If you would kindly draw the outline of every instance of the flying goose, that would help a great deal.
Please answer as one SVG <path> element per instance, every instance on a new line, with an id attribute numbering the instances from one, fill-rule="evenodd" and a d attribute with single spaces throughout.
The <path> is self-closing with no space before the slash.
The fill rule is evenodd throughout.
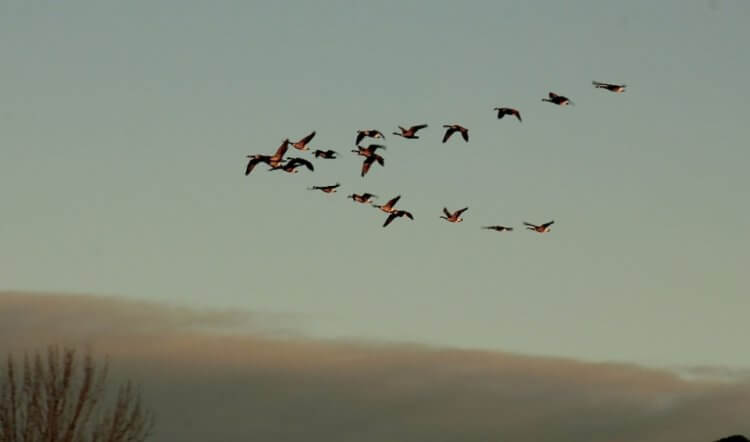
<path id="1" fill-rule="evenodd" d="M 484 229 L 493 230 L 498 232 L 507 231 L 513 231 L 513 228 L 499 225 L 495 225 L 491 226 L 485 226 L 481 228 Z"/>
<path id="2" fill-rule="evenodd" d="M 250 158 L 245 171 L 245 176 L 249 175 L 258 163 L 264 162 L 270 165 L 271 156 L 259 154 L 254 155 L 247 155 L 247 158 Z"/>
<path id="3" fill-rule="evenodd" d="M 335 159 L 337 154 L 337 152 L 329 149 L 325 151 L 321 150 L 314 150 L 313 155 L 317 158 L 321 157 L 325 159 Z"/>
<path id="4" fill-rule="evenodd" d="M 550 102 L 551 103 L 562 106 L 572 105 L 573 103 L 571 100 L 564 96 L 558 95 L 552 92 L 549 92 L 549 98 L 543 98 L 542 101 Z"/>
<path id="5" fill-rule="evenodd" d="M 443 210 L 444 215 L 441 215 L 440 218 L 444 219 L 449 222 L 454 223 L 462 222 L 463 218 L 460 215 L 468 209 L 468 207 L 458 210 L 452 213 L 448 211 L 448 209 L 444 207 Z"/>
<path id="6" fill-rule="evenodd" d="M 376 153 L 372 153 L 372 154 L 366 157 L 363 162 L 361 172 L 361 176 L 364 177 L 368 172 L 373 163 L 376 162 L 382 166 L 384 166 L 384 158 Z"/>
<path id="7" fill-rule="evenodd" d="M 442 142 L 445 143 L 451 136 L 455 132 L 459 131 L 465 142 L 469 141 L 468 129 L 460 125 L 456 124 L 452 124 L 450 125 L 443 125 L 443 127 L 447 129 L 443 138 Z"/>
<path id="8" fill-rule="evenodd" d="M 393 132 L 394 135 L 400 136 L 404 138 L 411 139 L 417 139 L 420 137 L 416 135 L 416 132 L 427 127 L 427 124 L 418 124 L 420 125 L 415 125 L 408 128 L 405 128 L 401 126 L 398 126 L 402 133 Z"/>
<path id="9" fill-rule="evenodd" d="M 412 214 L 410 212 L 403 210 L 395 210 L 391 212 L 390 212 L 388 217 L 384 223 L 382 227 L 386 227 L 387 226 L 396 218 L 405 216 L 412 220 L 414 219 Z"/>
<path id="10" fill-rule="evenodd" d="M 277 149 L 275 153 L 271 157 L 270 155 L 268 163 L 271 167 L 275 167 L 279 165 L 283 162 L 283 157 L 287 151 L 290 142 L 288 138 L 285 138 L 282 143 Z"/>
<path id="11" fill-rule="evenodd" d="M 368 157 L 375 155 L 377 149 L 387 149 L 384 145 L 375 144 L 371 144 L 367 147 L 362 147 L 358 145 L 356 150 L 352 150 L 352 152 L 356 153 L 361 156 Z"/>
<path id="12" fill-rule="evenodd" d="M 310 171 L 314 171 L 313 164 L 309 161 L 303 158 L 296 157 L 288 160 L 286 164 L 275 166 L 268 170 L 276 170 L 280 169 L 286 172 L 291 173 L 299 173 L 296 169 L 297 167 L 304 166 Z"/>
<path id="13" fill-rule="evenodd" d="M 605 89 L 609 91 L 617 93 L 621 93 L 625 91 L 626 85 L 624 84 L 618 85 L 620 84 L 612 84 L 593 81 L 592 83 L 595 87 L 596 88 L 600 88 Z"/>
<path id="14" fill-rule="evenodd" d="M 308 190 L 320 190 L 325 193 L 329 193 L 336 192 L 336 188 L 337 188 L 341 185 L 338 183 L 334 184 L 336 185 L 318 186 L 313 186 L 308 188 Z"/>
<path id="15" fill-rule="evenodd" d="M 385 139 L 384 135 L 380 131 L 372 129 L 365 129 L 363 130 L 356 130 L 357 134 L 356 138 L 355 145 L 357 145 L 366 137 Z"/>
<path id="16" fill-rule="evenodd" d="M 307 145 L 317 133 L 314 131 L 309 134 L 303 138 L 298 141 L 291 144 L 293 147 L 299 150 L 310 150 L 308 149 Z"/>
<path id="17" fill-rule="evenodd" d="M 526 225 L 528 230 L 532 230 L 537 232 L 540 233 L 546 233 L 552 230 L 548 227 L 554 223 L 554 221 L 549 221 L 549 222 L 539 225 L 535 225 L 524 221 L 524 225 Z"/>
<path id="18" fill-rule="evenodd" d="M 389 213 L 393 212 L 394 210 L 393 206 L 394 207 L 401 197 L 402 196 L 398 195 L 390 200 L 384 205 L 373 205 L 373 207 L 377 208 L 384 212 Z"/>
<path id="19" fill-rule="evenodd" d="M 522 119 L 520 113 L 517 109 L 504 107 L 497 107 L 493 109 L 498 112 L 497 113 L 497 117 L 498 119 L 502 119 L 505 115 L 510 115 L 514 116 L 519 120 L 517 121 L 522 122 Z"/>
<path id="20" fill-rule="evenodd" d="M 371 202 L 372 198 L 377 198 L 377 196 L 373 194 L 368 193 L 358 194 L 355 193 L 350 195 L 346 198 L 350 198 L 354 200 L 353 201 L 360 203 L 366 204 Z"/>
<path id="21" fill-rule="evenodd" d="M 283 162 L 283 157 L 288 149 L 289 139 L 287 138 L 282 141 L 282 143 L 273 155 L 265 155 L 261 154 L 247 155 L 250 160 L 246 167 L 245 175 L 247 176 L 260 162 L 264 162 L 272 167 L 278 166 Z"/>

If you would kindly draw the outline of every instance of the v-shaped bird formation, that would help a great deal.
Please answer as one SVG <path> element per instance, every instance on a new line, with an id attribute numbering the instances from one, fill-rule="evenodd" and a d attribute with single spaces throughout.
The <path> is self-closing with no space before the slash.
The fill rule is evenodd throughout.
<path id="1" fill-rule="evenodd" d="M 261 162 L 269 166 L 269 171 L 280 170 L 289 173 L 297 173 L 303 167 L 312 173 L 315 169 L 313 164 L 310 160 L 300 157 L 285 157 L 289 146 L 301 152 L 310 152 L 315 159 L 339 159 L 338 153 L 330 149 L 318 149 L 311 151 L 309 145 L 316 136 L 316 130 L 295 142 L 286 137 L 273 154 L 257 154 L 247 155 L 248 160 L 245 170 L 245 176 L 249 175 Z M 358 129 L 355 134 L 353 153 L 364 158 L 361 167 L 360 176 L 364 178 L 375 163 L 385 168 L 385 159 L 377 150 L 386 150 L 386 145 L 380 144 L 359 145 L 367 138 L 385 140 L 384 133 L 375 129 Z M 365 192 L 360 194 L 352 193 L 346 197 L 360 204 L 368 204 L 388 215 L 381 227 L 386 227 L 398 218 L 416 219 L 410 211 L 395 208 L 402 195 L 397 195 L 382 205 L 374 204 L 373 200 L 379 197 L 373 193 Z M 441 125 L 444 130 L 441 143 L 449 142 L 453 135 L 458 133 L 465 143 L 469 143 L 469 129 L 463 125 L 453 123 Z M 409 126 L 397 126 L 399 130 L 391 133 L 406 140 L 421 139 L 416 133 L 429 127 L 428 124 L 416 124 Z M 462 216 L 470 208 L 466 207 L 451 212 L 447 207 L 443 207 L 440 218 L 450 223 L 460 223 L 464 220 Z M 561 106 L 575 105 L 570 98 L 550 91 L 542 101 Z M 502 119 L 506 116 L 515 117 L 519 123 L 523 121 L 519 110 L 512 107 L 496 107 L 492 110 L 497 113 L 497 119 Z M 627 85 L 592 81 L 594 88 L 617 93 L 624 93 Z M 536 224 L 525 221 L 523 223 L 526 229 L 539 233 L 548 233 L 554 221 L 550 220 L 541 224 Z M 327 194 L 334 194 L 341 185 L 338 181 L 332 185 L 313 185 L 307 190 L 318 190 Z M 499 232 L 514 232 L 514 227 L 502 225 L 481 226 L 481 229 Z"/>

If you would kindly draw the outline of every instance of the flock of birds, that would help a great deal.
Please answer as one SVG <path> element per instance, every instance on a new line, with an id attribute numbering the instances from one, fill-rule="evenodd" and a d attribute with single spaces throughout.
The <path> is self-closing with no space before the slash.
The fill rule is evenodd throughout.
<path id="1" fill-rule="evenodd" d="M 287 137 L 272 155 L 260 154 L 246 155 L 249 160 L 245 169 L 245 176 L 249 175 L 261 162 L 270 166 L 269 171 L 281 170 L 288 173 L 298 173 L 298 168 L 303 167 L 314 172 L 314 166 L 311 161 L 301 157 L 284 158 L 290 146 L 298 151 L 310 151 L 308 145 L 317 133 L 314 131 L 298 141 L 292 142 Z M 386 146 L 379 144 L 369 144 L 366 148 L 359 144 L 366 138 L 386 140 L 384 134 L 378 130 L 372 129 L 356 130 L 355 149 L 350 151 L 364 158 L 361 168 L 361 176 L 365 177 L 374 163 L 384 166 L 386 160 L 378 153 L 379 149 L 385 150 Z M 413 220 L 414 216 L 407 210 L 396 209 L 395 206 L 402 196 L 398 195 L 381 205 L 374 204 L 372 200 L 378 196 L 368 192 L 360 194 L 353 193 L 347 197 L 360 204 L 369 204 L 387 214 L 383 227 L 387 227 L 394 219 L 404 217 Z M 455 133 L 459 133 L 465 143 L 469 141 L 469 129 L 458 124 L 445 124 L 442 142 L 446 143 Z M 407 139 L 419 139 L 417 132 L 428 127 L 427 123 L 406 127 L 398 126 L 400 132 L 393 132 L 394 135 Z M 441 218 L 451 223 L 463 222 L 462 214 L 467 211 L 468 207 L 451 212 L 445 206 Z M 615 84 L 592 81 L 593 87 L 616 93 L 625 92 L 626 84 Z M 570 99 L 564 96 L 549 92 L 548 97 L 541 100 L 560 106 L 568 106 L 574 104 Z M 507 115 L 514 117 L 522 123 L 521 111 L 508 107 L 496 107 L 497 118 L 501 119 Z M 554 221 L 549 221 L 542 224 L 524 223 L 526 229 L 541 233 L 548 233 Z M 336 159 L 338 154 L 335 150 L 317 150 L 312 151 L 314 158 Z M 332 185 L 312 186 L 307 190 L 317 190 L 329 194 L 336 192 L 341 185 L 337 183 Z M 499 232 L 513 231 L 513 227 L 498 225 L 482 226 L 482 228 Z"/>

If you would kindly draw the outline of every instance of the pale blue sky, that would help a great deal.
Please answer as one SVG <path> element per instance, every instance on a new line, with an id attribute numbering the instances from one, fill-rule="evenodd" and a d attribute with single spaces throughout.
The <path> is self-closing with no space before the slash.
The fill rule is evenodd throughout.
<path id="1" fill-rule="evenodd" d="M 418 2 L 206 2 L 174 1 L 0 1 L 0 202 L 0 288 L 119 295 L 191 306 L 291 313 L 298 316 L 300 330 L 319 336 L 381 339 L 661 365 L 700 364 L 747 366 L 750 223 L 747 132 L 750 67 L 750 3 L 742 1 Z M 258 171 L 243 177 L 246 154 L 272 152 L 284 137 L 298 139 L 313 129 L 318 133 L 311 146 L 341 151 L 341 160 L 316 162 L 316 173 L 292 176 Z M 360 161 L 351 153 L 355 129 L 373 127 L 389 134 L 397 125 L 430 123 L 417 142 L 387 137 L 386 166 L 359 178 Z M 413 211 L 416 221 L 399 220 L 382 230 L 383 214 L 344 198 L 353 191 L 403 197 L 398 206 Z M 479 230 L 480 225 L 549 221 L 557 221 L 547 236 L 525 231 L 501 234 Z M 472 141 L 441 144 L 441 124 L 455 122 L 469 126 Z M 442 207 L 470 207 L 463 224 L 449 225 L 438 218 Z M 505 105 L 520 108 L 525 121 L 496 120 L 492 107 Z M 569 96 L 577 106 L 562 109 L 540 101 L 550 90 Z M 627 93 L 618 95 L 593 89 L 591 80 L 627 83 Z M 343 188 L 332 196 L 305 191 L 306 186 L 339 182 Z"/>

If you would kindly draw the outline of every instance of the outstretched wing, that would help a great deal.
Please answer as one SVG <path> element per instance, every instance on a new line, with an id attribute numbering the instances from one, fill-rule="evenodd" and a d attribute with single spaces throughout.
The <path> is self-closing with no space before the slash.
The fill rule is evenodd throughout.
<path id="1" fill-rule="evenodd" d="M 384 166 L 384 158 L 381 156 L 377 154 L 373 154 L 371 158 L 373 158 L 382 166 Z"/>
<path id="2" fill-rule="evenodd" d="M 464 207 L 466 208 L 461 209 L 456 212 L 457 215 L 459 216 L 464 212 L 469 209 L 467 208 L 469 207 Z"/>
<path id="3" fill-rule="evenodd" d="M 359 144 L 366 135 L 365 134 L 363 131 L 357 131 L 356 142 L 355 140 L 355 145 L 359 145 Z"/>
<path id="4" fill-rule="evenodd" d="M 546 228 L 555 223 L 553 222 L 555 221 L 549 221 L 549 222 L 542 224 L 541 227 Z"/>
<path id="5" fill-rule="evenodd" d="M 523 222 L 523 224 L 529 227 L 537 228 L 538 226 L 528 222 Z"/>
<path id="6" fill-rule="evenodd" d="M 410 212 L 403 210 L 398 212 L 400 212 L 400 215 L 405 216 L 412 220 L 414 219 L 413 215 Z"/>
<path id="7" fill-rule="evenodd" d="M 257 164 L 261 162 L 261 159 L 257 158 L 251 158 L 246 167 L 245 176 L 249 175 L 255 167 Z"/>
<path id="8" fill-rule="evenodd" d="M 443 138 L 442 142 L 444 143 L 450 138 L 453 133 L 457 131 L 457 128 L 453 127 L 449 127 L 446 131 Z"/>
<path id="9" fill-rule="evenodd" d="M 384 207 L 388 208 L 392 208 L 399 200 L 401 196 L 399 195 L 388 201 Z"/>
<path id="10" fill-rule="evenodd" d="M 314 171 L 314 167 L 312 163 L 306 159 L 297 157 L 298 158 L 294 158 L 287 164 L 291 167 L 304 166 L 311 171 Z"/>
<path id="11" fill-rule="evenodd" d="M 451 217 L 452 215 L 445 206 L 443 209 L 443 213 L 444 213 L 446 217 Z"/>
<path id="12" fill-rule="evenodd" d="M 316 134 L 316 131 L 313 131 L 298 142 L 300 144 L 305 145 L 309 143 L 313 138 Z"/>
<path id="13" fill-rule="evenodd" d="M 466 143 L 467 142 L 469 141 L 469 136 L 468 129 L 464 128 L 460 130 L 462 137 Z"/>
<path id="14" fill-rule="evenodd" d="M 411 126 L 410 131 L 415 132 L 417 131 L 425 128 L 429 126 L 426 124 L 421 124 L 419 125 Z"/>
<path id="15" fill-rule="evenodd" d="M 280 159 L 286 152 L 288 148 L 289 143 L 289 139 L 285 139 L 282 143 L 277 149 L 274 155 L 273 156 Z"/>
<path id="16" fill-rule="evenodd" d="M 373 156 L 368 156 L 363 162 L 361 172 L 361 176 L 363 177 L 366 175 L 374 161 L 375 161 L 375 157 Z"/>
<path id="17" fill-rule="evenodd" d="M 512 113 L 519 121 L 519 122 L 523 122 L 522 121 L 521 115 L 519 111 L 513 108 Z"/>
<path id="18" fill-rule="evenodd" d="M 394 213 L 390 213 L 383 225 L 382 227 L 385 227 L 389 225 L 397 216 L 395 212 Z"/>

